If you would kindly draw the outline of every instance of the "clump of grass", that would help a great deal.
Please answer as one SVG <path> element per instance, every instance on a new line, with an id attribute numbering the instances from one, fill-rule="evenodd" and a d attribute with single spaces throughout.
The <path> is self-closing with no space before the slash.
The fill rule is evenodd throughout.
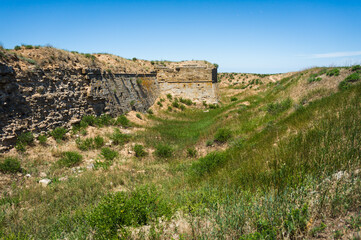
<path id="1" fill-rule="evenodd" d="M 276 102 L 268 104 L 267 107 L 267 112 L 273 115 L 275 115 L 284 111 L 290 108 L 292 102 L 290 98 L 288 98 L 280 102 Z"/>
<path id="2" fill-rule="evenodd" d="M 65 136 L 65 135 L 67 132 L 68 131 L 64 128 L 62 127 L 56 127 L 52 132 L 51 130 L 50 135 L 57 141 L 59 141 L 64 140 Z"/>
<path id="3" fill-rule="evenodd" d="M 317 76 L 320 74 L 311 74 L 310 78 L 308 79 L 308 83 L 317 82 L 322 80 L 322 78 Z"/>
<path id="4" fill-rule="evenodd" d="M 72 167 L 78 164 L 82 161 L 82 155 L 77 152 L 69 151 L 62 153 L 62 158 L 58 161 L 58 165 L 64 167 Z"/>
<path id="5" fill-rule="evenodd" d="M 0 161 L 0 172 L 5 173 L 14 173 L 21 172 L 22 170 L 20 162 L 17 158 L 13 157 L 7 157 Z"/>
<path id="6" fill-rule="evenodd" d="M 131 137 L 130 135 L 121 133 L 119 129 L 115 128 L 113 133 L 110 138 L 111 138 L 111 139 L 115 145 L 122 145 L 129 142 Z"/>
<path id="7" fill-rule="evenodd" d="M 337 68 L 334 68 L 330 70 L 325 74 L 328 76 L 339 76 L 340 72 L 341 71 Z"/>
<path id="8" fill-rule="evenodd" d="M 163 107 L 163 104 L 159 101 L 158 100 L 157 105 L 159 105 L 159 107 Z"/>
<path id="9" fill-rule="evenodd" d="M 118 229 L 121 229 L 126 226 L 132 226 L 136 227 L 148 224 L 160 217 L 170 217 L 173 211 L 168 202 L 163 199 L 159 191 L 154 187 L 143 186 L 138 188 L 134 191 L 130 193 L 120 192 L 105 196 L 90 212 L 86 214 L 86 220 L 95 231 L 95 239 L 115 239 L 119 237 Z"/>
<path id="10" fill-rule="evenodd" d="M 142 119 L 142 116 L 138 113 L 137 112 L 136 116 L 138 119 Z"/>
<path id="11" fill-rule="evenodd" d="M 231 97 L 231 101 L 234 102 L 232 101 L 237 101 L 239 99 L 236 97 Z"/>
<path id="12" fill-rule="evenodd" d="M 77 146 L 80 150 L 85 151 L 92 149 L 97 149 L 101 148 L 104 144 L 104 138 L 100 136 L 97 136 L 93 138 L 87 138 L 83 139 L 77 138 L 76 141 Z"/>
<path id="13" fill-rule="evenodd" d="M 104 138 L 100 136 L 96 136 L 95 138 L 94 136 L 94 146 L 97 150 L 98 149 L 104 146 Z"/>
<path id="14" fill-rule="evenodd" d="M 361 70 L 361 66 L 359 65 L 355 65 L 350 69 L 353 71 L 360 71 Z"/>
<path id="15" fill-rule="evenodd" d="M 173 98 L 171 94 L 167 94 L 166 97 L 171 101 Z"/>
<path id="16" fill-rule="evenodd" d="M 45 135 L 39 135 L 38 138 L 39 143 L 43 145 L 45 145 L 47 140 L 47 136 Z"/>
<path id="17" fill-rule="evenodd" d="M 193 102 L 191 99 L 187 99 L 179 98 L 179 101 L 182 103 L 188 105 L 186 106 L 190 106 L 194 103 Z"/>
<path id="18" fill-rule="evenodd" d="M 156 147 L 155 154 L 157 157 L 164 158 L 169 158 L 173 156 L 173 151 L 174 151 L 172 147 L 170 145 L 166 144 L 158 144 Z"/>
<path id="19" fill-rule="evenodd" d="M 170 106 L 168 106 L 167 110 L 170 112 L 172 112 L 172 107 Z"/>
<path id="20" fill-rule="evenodd" d="M 144 146 L 139 144 L 136 144 L 133 149 L 135 153 L 135 156 L 138 157 L 143 157 L 147 155 L 147 153 L 144 149 Z"/>
<path id="21" fill-rule="evenodd" d="M 181 105 L 177 102 L 179 101 L 173 101 L 172 103 L 172 107 L 179 108 L 180 106 Z"/>
<path id="22" fill-rule="evenodd" d="M 154 113 L 152 109 L 148 109 L 147 112 L 148 114 L 153 115 Z"/>
<path id="23" fill-rule="evenodd" d="M 211 173 L 218 168 L 224 165 L 226 161 L 226 157 L 225 153 L 221 152 L 213 152 L 209 154 L 208 154 L 204 157 L 201 158 L 197 161 L 192 163 L 190 170 L 191 175 L 196 176 L 203 176 L 203 175 Z"/>
<path id="24" fill-rule="evenodd" d="M 22 48 L 20 46 L 16 45 L 14 48 L 14 50 L 20 50 Z"/>
<path id="25" fill-rule="evenodd" d="M 117 158 L 118 153 L 115 151 L 107 147 L 105 147 L 101 149 L 101 154 L 104 158 L 105 159 L 109 161 L 113 160 L 116 156 Z"/>
<path id="26" fill-rule="evenodd" d="M 359 80 L 360 80 L 360 75 L 357 73 L 353 73 L 351 74 L 342 81 L 339 84 L 338 88 L 341 90 L 345 90 L 350 88 L 351 86 L 350 82 L 355 82 Z"/>
<path id="27" fill-rule="evenodd" d="M 206 146 L 209 147 L 211 147 L 213 144 L 213 140 L 207 140 L 206 142 Z"/>
<path id="28" fill-rule="evenodd" d="M 191 158 L 193 158 L 197 156 L 197 151 L 193 146 L 192 148 L 188 148 L 187 151 L 187 156 Z"/>
<path id="29" fill-rule="evenodd" d="M 218 129 L 215 135 L 214 141 L 221 143 L 225 143 L 226 142 L 232 137 L 232 133 L 230 129 L 226 128 L 221 128 L 219 129 Z"/>
<path id="30" fill-rule="evenodd" d="M 117 117 L 116 121 L 116 125 L 119 125 L 124 127 L 128 127 L 130 126 L 130 122 L 128 118 L 124 115 L 121 115 Z"/>
<path id="31" fill-rule="evenodd" d="M 187 108 L 183 105 L 180 105 L 179 108 L 179 109 L 183 111 Z"/>
<path id="32" fill-rule="evenodd" d="M 34 141 L 34 137 L 33 133 L 29 132 L 25 132 L 18 136 L 17 141 L 15 147 L 17 151 L 21 152 L 25 152 L 26 150 L 26 146 L 28 145 L 32 145 Z"/>

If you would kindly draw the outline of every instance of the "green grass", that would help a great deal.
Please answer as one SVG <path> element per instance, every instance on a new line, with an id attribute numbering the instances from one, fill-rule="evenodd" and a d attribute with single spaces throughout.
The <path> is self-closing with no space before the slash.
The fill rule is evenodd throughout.
<path id="1" fill-rule="evenodd" d="M 61 127 L 57 127 L 52 131 L 51 130 L 50 134 L 55 140 L 60 141 L 65 139 L 65 135 L 67 132 L 67 130 L 65 128 Z"/>
<path id="2" fill-rule="evenodd" d="M 114 160 L 114 157 L 115 159 L 118 155 L 119 154 L 115 151 L 107 147 L 105 147 L 101 149 L 101 154 L 104 158 L 104 159 L 109 161 Z"/>
<path id="3" fill-rule="evenodd" d="M 82 160 L 82 155 L 76 152 L 73 152 L 69 151 L 67 152 L 63 152 L 62 155 L 61 159 L 58 160 L 58 165 L 62 167 L 72 167 L 79 164 Z"/>
<path id="4" fill-rule="evenodd" d="M 144 149 L 144 146 L 139 144 L 135 144 L 137 145 L 134 145 L 133 149 L 135 153 L 135 156 L 139 158 L 144 157 L 148 154 L 147 153 Z"/>
<path id="5" fill-rule="evenodd" d="M 21 172 L 22 170 L 20 161 L 16 158 L 12 157 L 7 157 L 5 158 L 0 160 L 0 172 L 5 173 L 14 173 Z"/>

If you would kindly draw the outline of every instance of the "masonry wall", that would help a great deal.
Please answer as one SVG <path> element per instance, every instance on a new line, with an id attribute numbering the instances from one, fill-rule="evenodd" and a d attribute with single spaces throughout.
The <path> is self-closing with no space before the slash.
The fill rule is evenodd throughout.
<path id="1" fill-rule="evenodd" d="M 158 69 L 157 76 L 158 81 L 160 86 L 160 91 L 164 94 L 171 94 L 176 97 L 181 97 L 191 99 L 196 102 L 218 103 L 217 88 L 217 69 L 200 66 L 181 66 L 183 67 L 165 68 Z"/>
<path id="2" fill-rule="evenodd" d="M 140 75 L 132 74 L 108 74 L 97 69 L 87 69 L 71 70 L 53 69 L 49 70 L 43 69 L 38 69 L 32 72 L 16 71 L 11 67 L 0 63 L 0 151 L 4 150 L 15 143 L 17 135 L 25 131 L 31 131 L 35 133 L 47 132 L 58 126 L 65 126 L 69 127 L 74 123 L 79 122 L 84 115 L 98 115 L 106 113 L 115 116 L 132 110 L 141 111 L 145 111 L 152 105 L 159 94 L 159 87 L 155 74 Z"/>

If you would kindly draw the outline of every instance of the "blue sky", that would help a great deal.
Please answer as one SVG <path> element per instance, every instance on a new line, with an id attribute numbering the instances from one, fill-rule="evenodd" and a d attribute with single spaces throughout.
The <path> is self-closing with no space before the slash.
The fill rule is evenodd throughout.
<path id="1" fill-rule="evenodd" d="M 151 60 L 169 60 L 173 61 L 199 59 L 219 64 L 219 71 L 271 73 L 293 71 L 315 66 L 352 65 L 361 63 L 361 1 L 301 1 L 188 1 L 140 1 L 82 0 L 46 1 L 34 0 L 30 1 L 20 0 L 0 0 L 1 11 L 0 18 L 1 25 L 0 42 L 6 48 L 12 48 L 16 45 L 23 44 L 44 45 L 49 44 L 58 48 L 90 53 L 105 52 L 128 58 L 134 57 Z"/>

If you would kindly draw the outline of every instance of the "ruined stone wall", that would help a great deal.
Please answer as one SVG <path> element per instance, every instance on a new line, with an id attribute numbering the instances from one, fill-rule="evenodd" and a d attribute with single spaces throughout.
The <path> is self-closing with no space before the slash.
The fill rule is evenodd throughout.
<path id="1" fill-rule="evenodd" d="M 194 66 L 184 65 L 182 66 L 176 66 L 172 68 L 163 67 L 157 70 L 157 78 L 160 85 L 160 89 L 163 94 L 171 94 L 176 97 L 188 98 L 196 102 L 218 103 L 217 88 L 217 69 L 206 66 Z"/>
<path id="2" fill-rule="evenodd" d="M 32 72 L 18 71 L 11 67 L 0 63 L 0 151 L 15 143 L 17 135 L 24 131 L 31 131 L 36 133 L 47 132 L 58 126 L 68 126 L 79 121 L 83 115 L 99 115 L 105 113 L 115 116 L 131 110 L 141 111 L 145 111 L 152 105 L 159 94 L 159 87 L 155 74 L 138 75 L 134 74 L 111 74 L 102 72 L 98 69 L 65 70 L 59 69 L 38 69 Z"/>

